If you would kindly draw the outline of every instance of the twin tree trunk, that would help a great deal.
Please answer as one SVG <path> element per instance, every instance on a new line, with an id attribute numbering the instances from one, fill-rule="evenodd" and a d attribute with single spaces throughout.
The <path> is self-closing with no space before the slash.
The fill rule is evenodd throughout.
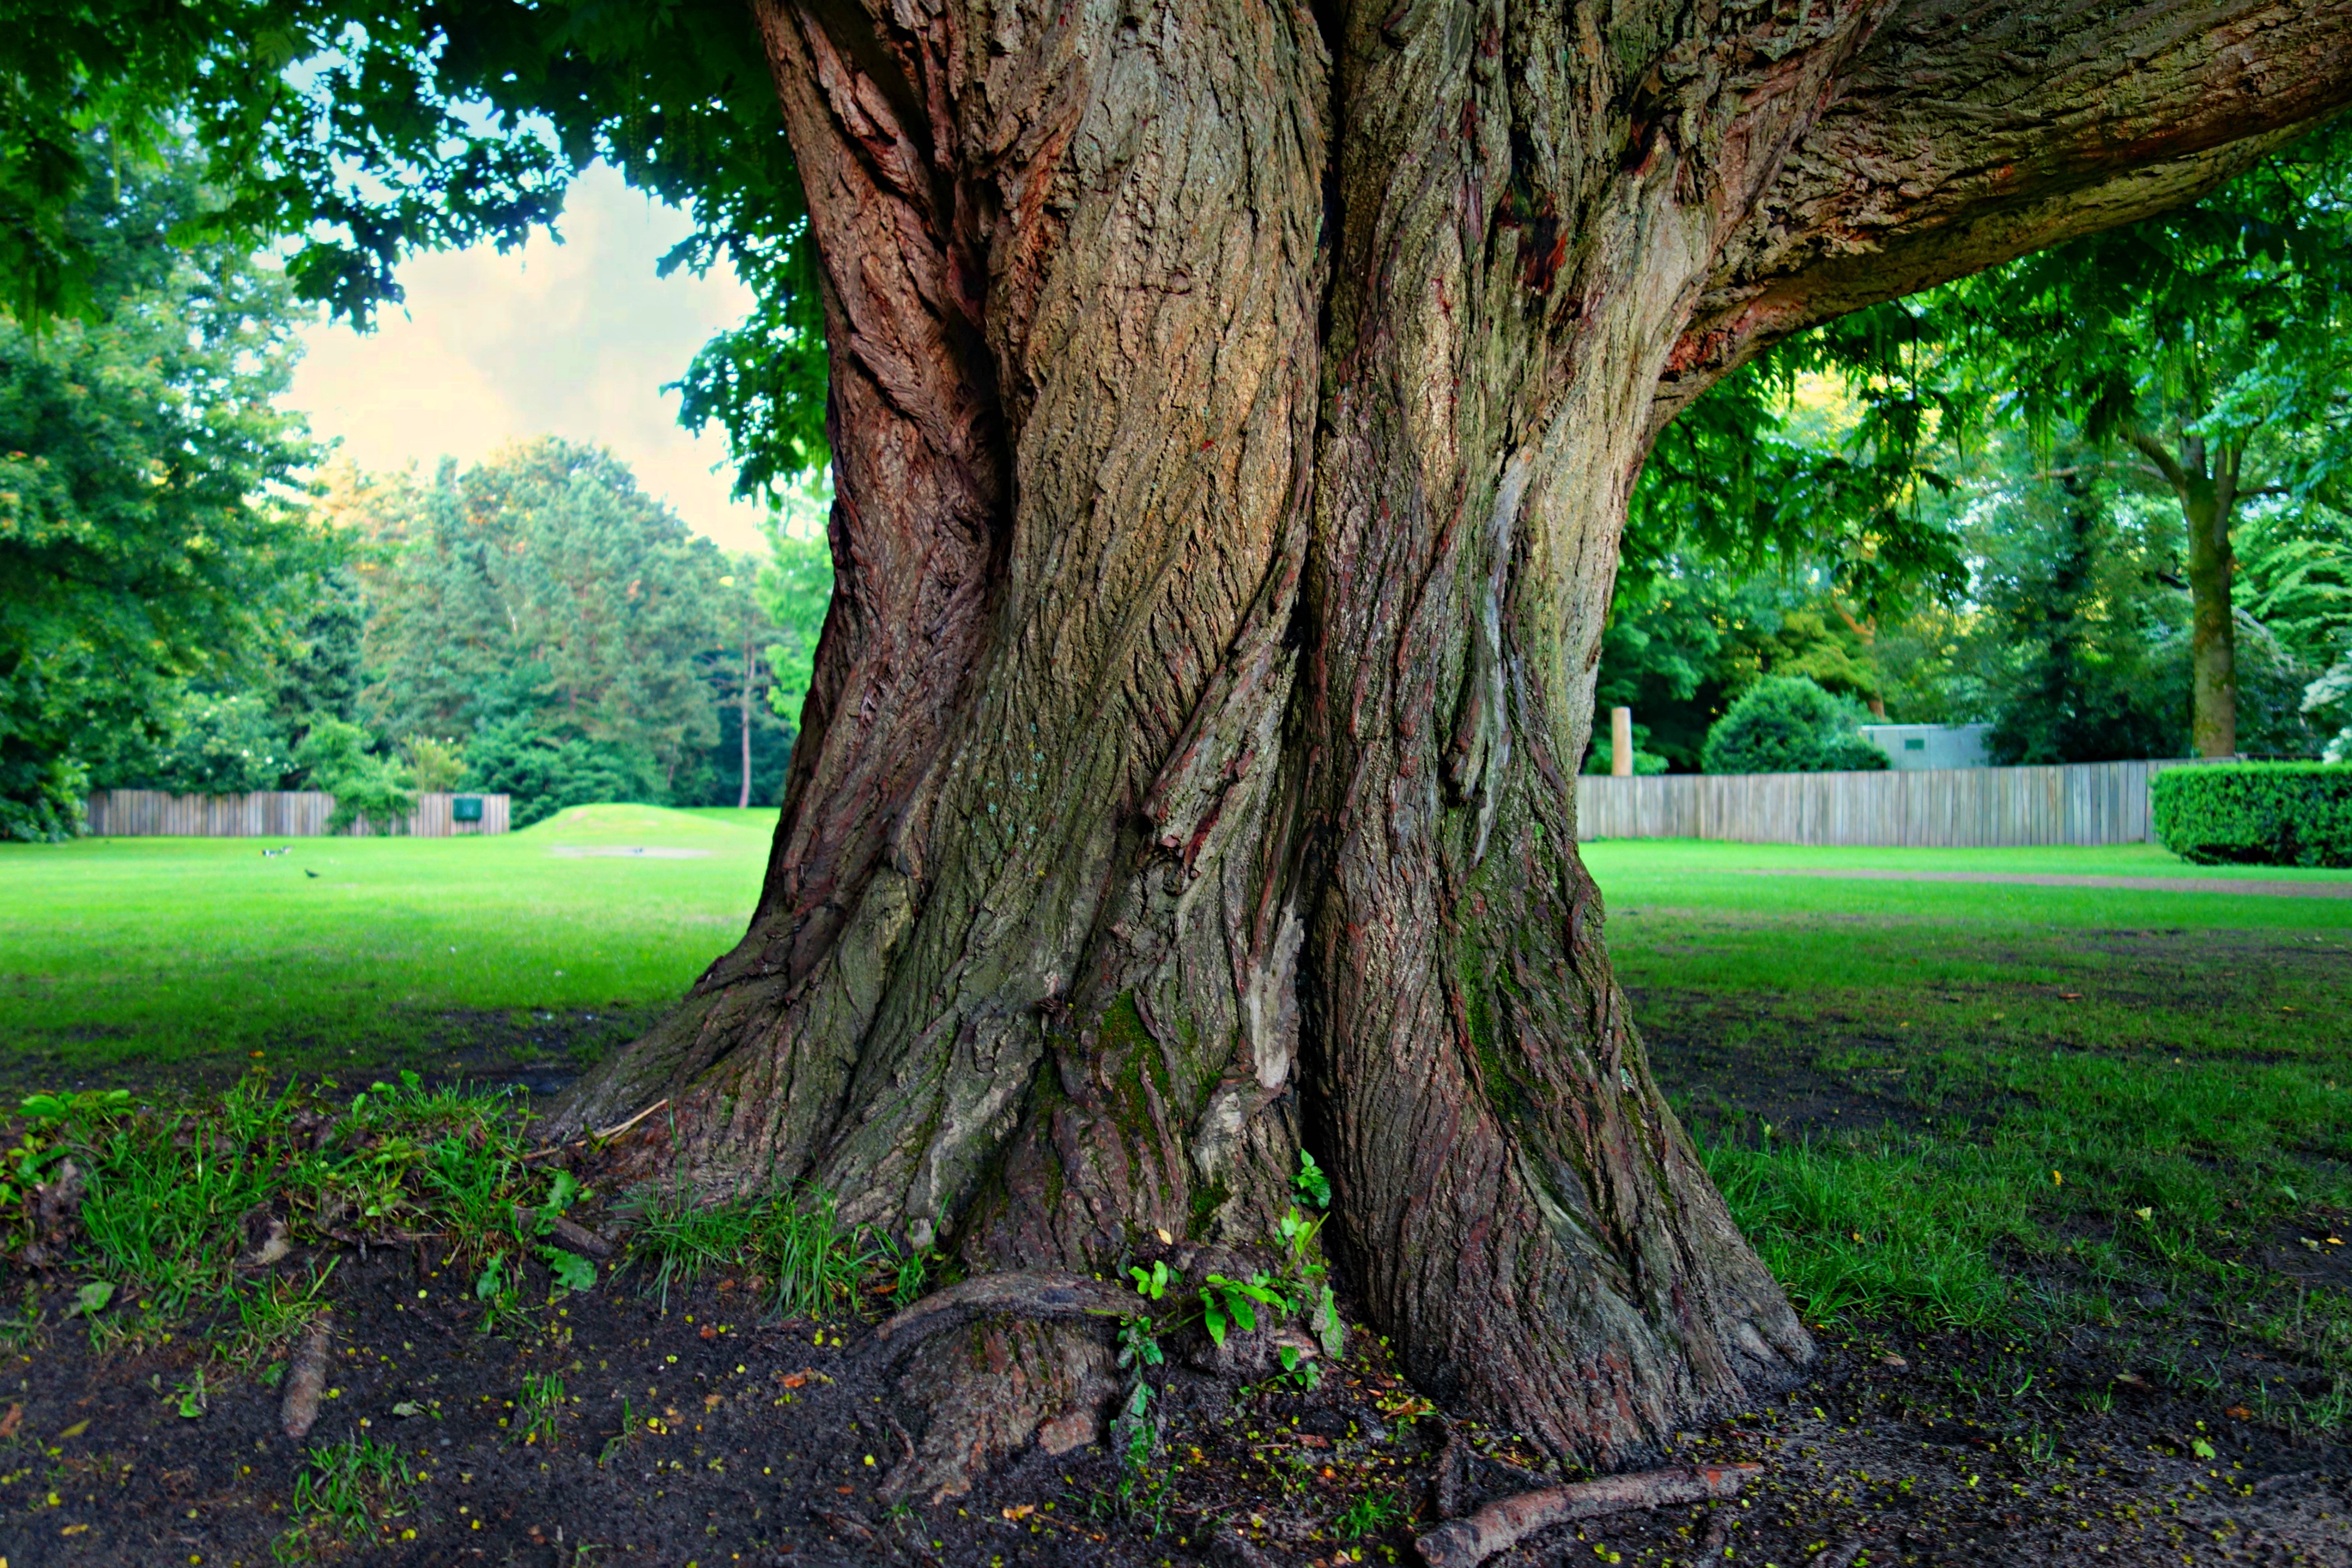
<path id="1" fill-rule="evenodd" d="M 1423 1387 L 1590 1464 L 1619 1463 L 1661 1445 L 1678 1423 L 1791 1380 L 1813 1353 L 1803 1326 L 1739 1235 L 1654 1082 L 1605 955 L 1601 900 L 1576 854 L 1573 795 L 1626 498 L 1656 428 L 1731 366 L 1811 321 L 2189 197 L 2347 97 L 2346 1 L 2156 6 L 2081 3 L 2028 19 L 1990 4 L 1512 4 L 1433 0 L 1308 10 L 1282 0 L 755 0 L 822 258 L 831 356 L 836 584 L 762 898 L 749 931 L 669 1020 L 573 1092 L 562 1119 L 599 1126 L 671 1096 L 680 1154 L 711 1189 L 807 1181 L 839 1194 L 845 1214 L 991 1269 L 1108 1270 L 1160 1237 L 1244 1247 L 1268 1236 L 1303 1145 L 1333 1174 L 1336 1247 L 1358 1296 Z"/>

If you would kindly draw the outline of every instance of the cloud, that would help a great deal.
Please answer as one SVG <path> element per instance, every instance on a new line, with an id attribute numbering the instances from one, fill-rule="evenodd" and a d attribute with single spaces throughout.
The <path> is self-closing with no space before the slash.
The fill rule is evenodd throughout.
<path id="1" fill-rule="evenodd" d="M 658 389 L 678 376 L 710 333 L 743 320 L 752 296 L 730 275 L 656 277 L 656 259 L 689 230 L 684 215 L 628 190 L 614 172 L 598 164 L 573 184 L 560 227 L 564 243 L 539 235 L 503 257 L 488 247 L 415 258 L 400 269 L 406 308 L 381 312 L 376 331 L 362 337 L 345 325 L 315 324 L 303 333 L 306 352 L 287 400 L 364 470 L 395 469 L 413 461 L 428 469 L 445 454 L 470 464 L 503 442 L 550 434 L 606 445 L 689 525 L 731 550 L 759 550 L 759 509 L 729 500 L 734 472 L 716 429 L 692 438 L 677 423 L 677 395 Z"/>

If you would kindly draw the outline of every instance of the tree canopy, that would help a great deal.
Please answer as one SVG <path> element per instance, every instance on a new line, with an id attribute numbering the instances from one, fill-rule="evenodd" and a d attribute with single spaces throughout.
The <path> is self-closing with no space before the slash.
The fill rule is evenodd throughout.
<path id="1" fill-rule="evenodd" d="M 73 214 L 110 169 L 82 155 L 80 128 L 105 126 L 117 158 L 133 163 L 193 152 L 207 174 L 207 201 L 173 216 L 175 237 L 238 249 L 289 241 L 285 270 L 296 297 L 364 326 L 380 305 L 399 301 L 398 263 L 418 250 L 520 243 L 534 226 L 556 225 L 570 176 L 597 158 L 693 216 L 695 230 L 663 264 L 700 268 L 724 258 L 760 301 L 751 320 L 715 340 L 684 374 L 686 416 L 726 427 L 747 493 L 786 480 L 824 458 L 823 337 L 804 205 L 766 61 L 746 8 L 671 4 L 627 7 L 480 0 L 430 5 L 212 0 L 168 7 L 32 4 L 14 7 L 0 55 L 12 91 L 0 97 L 0 300 L 24 322 L 94 310 L 103 289 L 101 248 Z"/>
<path id="2" fill-rule="evenodd" d="M 205 197 L 197 164 L 178 155 L 142 163 L 100 134 L 73 140 L 75 166 L 101 171 L 120 154 L 120 176 L 83 183 L 53 226 L 81 258 L 81 315 L 39 327 L 0 314 L 0 834 L 38 837 L 69 831 L 79 817 L 85 760 L 164 727 L 161 718 L 190 683 L 281 652 L 298 663 L 308 655 L 289 634 L 289 584 L 310 584 L 335 566 L 333 544 L 303 521 L 298 489 L 312 453 L 299 419 L 273 406 L 291 369 L 293 310 L 283 280 L 231 243 L 176 244 Z"/>

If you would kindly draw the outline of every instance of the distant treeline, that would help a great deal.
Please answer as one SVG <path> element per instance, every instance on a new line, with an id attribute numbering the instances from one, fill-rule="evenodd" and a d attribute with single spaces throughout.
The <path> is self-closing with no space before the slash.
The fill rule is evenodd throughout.
<path id="1" fill-rule="evenodd" d="M 641 490 L 625 465 L 604 449 L 548 438 L 509 447 L 467 469 L 445 460 L 434 474 L 365 475 L 344 464 L 328 469 L 311 519 L 334 560 L 286 588 L 277 634 L 234 669 L 191 682 L 152 731 L 122 733 L 89 758 L 93 784 L 212 794 L 299 788 L 479 789 L 510 795 L 518 827 L 574 803 L 631 801 L 682 805 L 777 803 L 831 580 L 823 541 L 773 525 L 773 558 L 730 557 Z M 342 742 L 331 759 L 320 738 Z"/>

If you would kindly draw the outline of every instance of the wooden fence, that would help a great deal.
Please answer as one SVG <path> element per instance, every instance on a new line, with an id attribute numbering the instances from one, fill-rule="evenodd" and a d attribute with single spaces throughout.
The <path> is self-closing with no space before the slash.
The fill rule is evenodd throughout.
<path id="1" fill-rule="evenodd" d="M 1760 843 L 1864 846 L 1976 847 L 2117 844 L 2152 838 L 2149 782 L 2154 773 L 2185 762 L 2135 761 L 2088 764 L 1945 770 L 1714 775 L 1579 776 L 1577 792 L 1579 838 L 1682 837 Z"/>
<path id="2" fill-rule="evenodd" d="M 325 835 L 334 808 L 334 796 L 324 792 L 265 792 L 217 796 L 173 795 L 158 791 L 114 790 L 95 792 L 88 799 L 88 833 L 101 837 L 163 836 L 268 837 L 301 837 Z M 499 794 L 464 795 L 425 792 L 396 831 L 412 837 L 444 837 L 474 833 L 502 834 L 508 831 L 509 797 Z M 480 802 L 479 822 L 457 822 L 454 804 L 462 798 Z M 371 836 L 373 830 L 362 822 L 350 830 L 356 836 Z"/>

